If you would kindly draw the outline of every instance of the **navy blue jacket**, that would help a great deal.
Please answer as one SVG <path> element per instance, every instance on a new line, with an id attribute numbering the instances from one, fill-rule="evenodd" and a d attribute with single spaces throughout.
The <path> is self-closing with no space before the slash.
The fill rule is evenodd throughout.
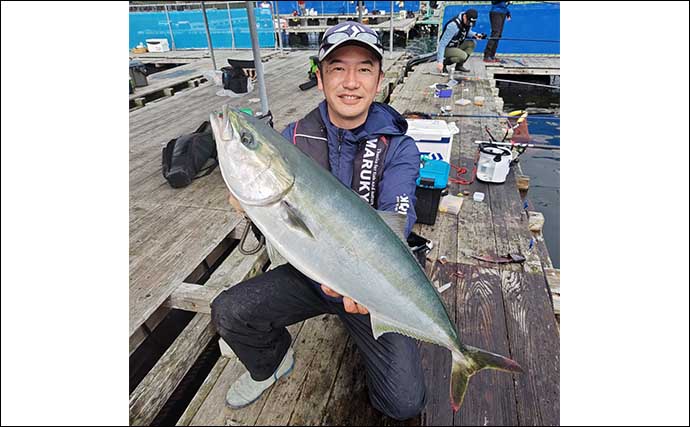
<path id="1" fill-rule="evenodd" d="M 390 140 L 384 163 L 383 174 L 378 186 L 378 203 L 377 210 L 407 213 L 406 237 L 410 232 L 416 220 L 415 206 L 416 199 L 415 195 L 416 181 L 419 175 L 420 153 L 413 139 L 405 134 L 407 130 L 407 122 L 397 111 L 385 104 L 372 103 L 365 124 L 351 130 L 337 128 L 329 119 L 325 99 L 319 106 L 322 120 L 327 129 L 329 153 L 329 162 L 332 174 L 347 187 L 351 187 L 353 176 L 353 166 L 358 143 L 364 140 L 385 136 Z M 293 121 L 282 133 L 285 138 L 291 141 L 295 124 Z"/>
<path id="2" fill-rule="evenodd" d="M 508 8 L 509 1 L 492 1 L 492 6 L 490 11 L 492 12 L 496 12 L 504 14 L 510 15 Z"/>

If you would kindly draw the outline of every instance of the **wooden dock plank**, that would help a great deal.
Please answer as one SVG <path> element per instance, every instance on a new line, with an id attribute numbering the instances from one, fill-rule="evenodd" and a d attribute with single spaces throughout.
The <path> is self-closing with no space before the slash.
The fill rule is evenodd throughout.
<path id="1" fill-rule="evenodd" d="M 524 268 L 533 273 L 539 273 L 542 269 L 542 264 L 537 251 L 529 247 L 533 236 L 529 229 L 528 217 L 523 205 L 523 201 L 519 194 L 516 183 L 515 172 L 511 170 L 504 184 L 490 187 L 489 201 L 491 209 L 497 244 L 497 251 L 499 255 L 514 253 L 522 254 L 527 259 L 522 267 L 516 263 L 503 266 L 518 271 Z"/>
<path id="2" fill-rule="evenodd" d="M 141 382 L 130 396 L 130 425 L 149 425 L 170 396 L 181 380 L 215 334 L 215 331 L 211 324 L 209 315 L 197 314 L 190 323 L 161 358 L 157 364 Z"/>
<path id="3" fill-rule="evenodd" d="M 553 308 L 558 320 L 560 319 L 560 269 L 549 268 L 545 268 L 544 272 L 547 283 L 550 290 L 553 303 Z"/>
<path id="4" fill-rule="evenodd" d="M 234 354 L 228 360 L 226 366 L 189 425 L 196 426 L 209 426 L 236 425 L 241 426 L 254 425 L 271 391 L 263 394 L 261 398 L 249 406 L 239 409 L 231 409 L 226 403 L 226 394 L 231 384 L 247 370 Z M 298 348 L 295 344 L 300 336 L 300 332 L 304 322 L 287 327 L 292 336 L 294 349 L 297 355 Z M 292 375 L 292 373 L 276 383 L 273 388 L 278 387 Z"/>
<path id="5" fill-rule="evenodd" d="M 191 422 L 213 389 L 215 385 L 229 361 L 229 359 L 224 357 L 220 357 L 189 404 L 176 424 L 178 426 L 188 426 Z"/>
<path id="6" fill-rule="evenodd" d="M 130 335 L 167 299 L 177 285 L 182 282 L 231 231 L 241 218 L 225 211 L 209 210 L 186 207 L 172 209 L 171 214 L 160 219 L 170 227 L 160 236 L 151 235 L 149 240 L 142 239 L 141 246 L 134 246 L 130 254 Z M 136 240 L 140 236 L 132 236 Z"/>
<path id="7" fill-rule="evenodd" d="M 195 316 L 130 396 L 130 425 L 147 425 L 151 422 L 173 392 L 181 380 L 216 333 L 209 314 L 199 313 Z M 267 261 L 266 249 L 249 256 L 245 256 L 235 249 L 218 269 L 229 273 L 210 282 L 210 287 L 216 286 L 220 291 L 256 275 Z"/>
<path id="8" fill-rule="evenodd" d="M 202 77 L 204 71 L 213 70 L 213 64 L 207 50 L 190 52 L 181 51 L 158 53 L 130 54 L 130 57 L 145 63 L 184 63 L 186 64 L 151 74 L 147 76 L 148 86 L 135 88 L 135 93 L 129 95 L 130 100 L 138 97 L 142 97 L 169 87 L 174 86 L 192 79 Z M 253 60 L 252 50 L 239 50 L 213 49 L 218 69 L 228 65 L 227 60 L 229 58 L 240 60 Z M 273 50 L 261 50 L 262 61 L 278 53 Z"/>
<path id="9" fill-rule="evenodd" d="M 501 287 L 501 276 L 498 270 L 463 264 L 459 264 L 459 272 L 457 310 L 458 327 L 463 343 L 505 356 L 511 357 L 510 347 L 506 326 Z M 507 426 L 520 425 L 519 422 L 512 374 L 490 370 L 485 370 L 473 376 L 469 384 L 465 400 L 461 409 L 454 417 L 454 425 L 500 425 Z"/>
<path id="10" fill-rule="evenodd" d="M 559 405 L 560 401 L 559 368 L 560 364 L 558 328 L 548 295 L 544 275 L 511 271 L 502 271 L 502 285 L 508 332 L 510 338 L 511 352 L 515 360 L 520 363 L 525 373 L 515 375 L 516 398 L 520 425 L 560 425 Z"/>
<path id="11" fill-rule="evenodd" d="M 324 315 L 305 321 L 297 341 L 294 345 L 295 353 L 295 364 L 293 371 L 280 387 L 275 387 L 271 392 L 257 420 L 256 425 L 318 425 L 325 410 L 329 392 L 336 377 L 347 338 L 347 332 L 338 317 L 333 315 Z"/>
<path id="12" fill-rule="evenodd" d="M 433 261 L 429 262 L 428 273 L 434 285 L 439 287 L 451 282 L 451 286 L 440 295 L 452 322 L 456 322 L 456 303 L 457 277 L 453 275 L 457 261 L 457 217 L 447 214 L 439 214 L 434 225 L 418 226 L 418 234 L 434 241 L 434 247 L 428 256 Z M 452 425 L 453 413 L 449 398 L 450 383 L 451 353 L 446 349 L 429 343 L 420 343 L 420 349 L 427 390 L 427 404 L 421 414 L 421 425 Z M 448 261 L 444 264 L 437 260 L 444 255 Z"/>
<path id="13" fill-rule="evenodd" d="M 528 254 L 527 274 L 518 267 L 498 268 L 488 265 L 478 266 L 478 262 L 463 254 L 494 254 L 508 250 L 524 253 L 528 250 L 530 235 L 526 220 L 521 221 L 523 207 L 512 175 L 511 180 L 500 186 L 487 184 L 476 181 L 470 186 L 449 186 L 451 195 L 460 190 L 480 191 L 486 194 L 485 202 L 464 201 L 458 219 L 457 237 L 461 276 L 458 283 L 457 303 L 459 330 L 466 343 L 514 357 L 527 370 L 538 358 L 547 358 L 549 363 L 537 373 L 517 375 L 486 371 L 472 378 L 464 406 L 452 421 L 456 425 L 521 425 L 558 424 L 558 405 L 552 402 L 558 398 L 558 341 L 557 328 L 550 307 L 545 306 L 545 285 L 541 285 L 542 294 L 538 299 L 530 294 L 539 292 L 539 278 L 544 282 L 543 275 L 531 274 L 532 269 L 540 269 L 538 253 Z M 448 118 L 456 122 L 461 131 L 456 138 L 460 150 L 456 156 L 454 146 L 452 160 L 461 159 L 459 163 L 471 163 L 476 152 L 475 139 L 488 140 L 483 128 L 488 125 L 495 136 L 501 125 L 500 120 L 476 118 Z M 435 82 L 431 77 L 415 72 L 393 98 L 392 103 L 402 108 L 413 105 L 427 108 L 427 112 L 434 112 L 437 102 L 418 89 L 411 94 L 406 83 L 412 79 L 419 88 Z M 478 95 L 486 97 L 488 101 L 482 106 L 454 107 L 454 112 L 462 114 L 486 114 L 490 112 L 502 112 L 502 105 L 492 98 L 491 80 L 471 80 L 464 83 L 468 90 L 465 97 L 471 99 Z M 545 383 L 550 407 L 546 409 L 537 402 L 536 381 Z M 469 66 L 478 77 L 486 76 L 486 68 L 473 57 Z M 529 275 L 526 281 L 534 289 L 526 290 L 521 280 L 506 281 L 506 274 Z M 533 329 L 536 336 L 542 337 L 545 348 L 534 346 L 525 330 Z M 447 420 L 437 421 L 443 413 L 435 412 L 434 424 L 451 425 Z M 419 71 L 428 70 L 433 64 L 418 66 Z M 541 329 L 536 318 L 540 316 L 543 325 Z M 446 78 L 436 76 L 436 83 Z M 528 323 L 524 317 L 534 318 Z M 428 419 L 424 424 L 431 425 Z"/>

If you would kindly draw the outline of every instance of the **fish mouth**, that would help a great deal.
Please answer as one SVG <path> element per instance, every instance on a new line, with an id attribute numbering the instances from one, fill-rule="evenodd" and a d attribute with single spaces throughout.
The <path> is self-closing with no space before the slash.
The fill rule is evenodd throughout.
<path id="1" fill-rule="evenodd" d="M 224 104 L 221 116 L 217 116 L 217 121 L 219 133 L 217 143 L 219 147 L 219 161 L 226 185 L 234 196 L 243 206 L 265 206 L 273 204 L 281 200 L 293 188 L 295 177 L 277 173 L 273 177 L 272 170 L 275 160 L 272 155 L 266 156 L 266 164 L 252 176 L 247 173 L 248 171 L 240 161 L 244 153 L 254 151 L 244 147 L 240 139 L 243 128 L 239 114 L 244 114 Z M 220 152 L 227 152 L 228 156 L 233 153 L 230 158 L 222 160 Z M 279 191 L 271 192 L 272 188 Z"/>

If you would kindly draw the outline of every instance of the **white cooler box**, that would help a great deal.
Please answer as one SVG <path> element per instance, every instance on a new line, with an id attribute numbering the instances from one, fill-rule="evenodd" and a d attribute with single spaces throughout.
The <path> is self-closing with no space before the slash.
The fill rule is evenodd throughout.
<path id="1" fill-rule="evenodd" d="M 450 162 L 451 151 L 452 147 L 452 133 L 448 126 L 447 122 L 440 120 L 412 119 L 407 119 L 408 129 L 406 134 L 414 139 L 421 154 L 425 154 L 434 159 Z"/>
<path id="2" fill-rule="evenodd" d="M 167 39 L 146 39 L 147 46 L 148 52 L 165 52 L 170 51 Z"/>

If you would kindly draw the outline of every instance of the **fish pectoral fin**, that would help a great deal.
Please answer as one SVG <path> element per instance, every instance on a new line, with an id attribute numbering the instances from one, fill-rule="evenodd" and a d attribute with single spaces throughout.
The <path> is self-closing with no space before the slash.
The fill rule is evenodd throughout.
<path id="1" fill-rule="evenodd" d="M 385 333 L 393 332 L 419 340 L 424 341 L 429 341 L 418 332 L 412 329 L 383 318 L 378 316 L 374 313 L 370 311 L 370 316 L 373 336 L 376 340 Z"/>
<path id="2" fill-rule="evenodd" d="M 405 230 L 407 222 L 407 215 L 401 214 L 396 212 L 382 211 L 376 211 L 379 215 L 394 232 L 402 240 L 406 243 Z"/>
<path id="3" fill-rule="evenodd" d="M 298 209 L 285 200 L 281 201 L 281 214 L 282 218 L 286 223 L 290 227 L 305 234 L 312 239 L 314 239 L 314 235 L 310 229 L 306 224 L 301 214 Z"/>

